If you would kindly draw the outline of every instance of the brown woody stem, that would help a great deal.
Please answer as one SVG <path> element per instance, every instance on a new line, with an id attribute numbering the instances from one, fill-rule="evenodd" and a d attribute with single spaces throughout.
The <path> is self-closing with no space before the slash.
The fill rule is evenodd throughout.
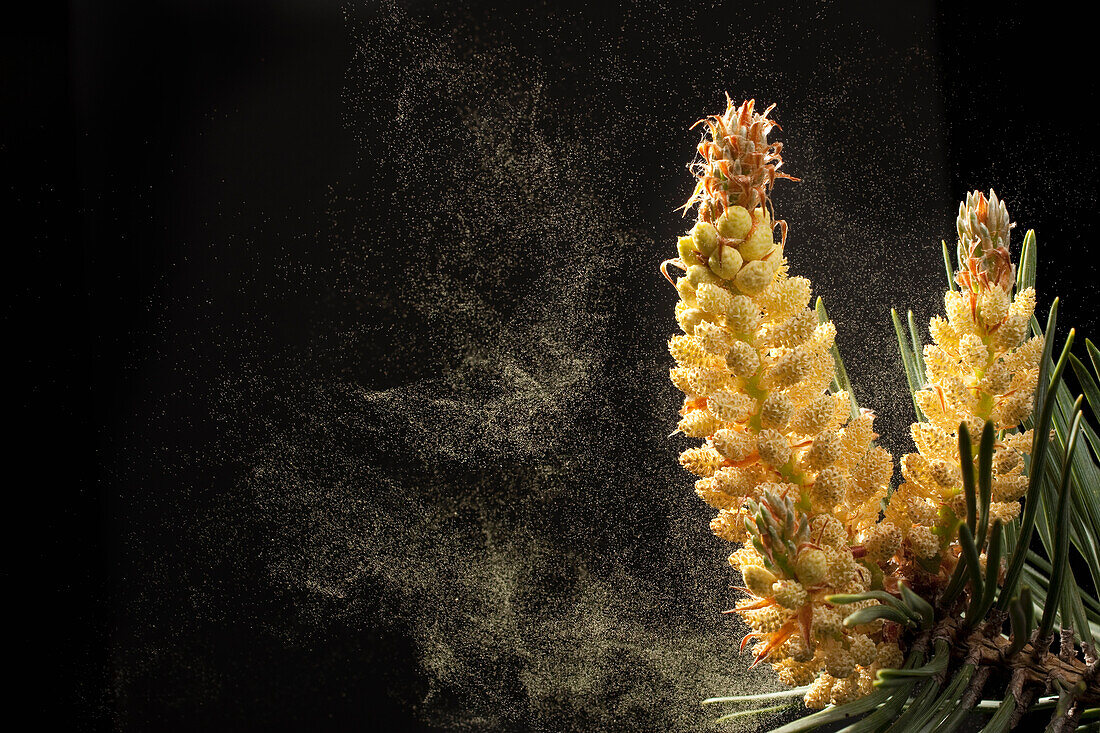
<path id="1" fill-rule="evenodd" d="M 1088 664 L 1077 657 L 1073 650 L 1072 631 L 1063 632 L 1060 640 L 1068 640 L 1067 651 L 1057 654 L 1048 653 L 1052 637 L 1030 640 L 1019 652 L 1009 655 L 1010 640 L 1001 634 L 999 625 L 994 623 L 983 624 L 979 630 L 964 634 L 962 621 L 948 618 L 937 625 L 932 636 L 950 640 L 956 656 L 978 667 L 961 702 L 968 709 L 978 702 L 983 688 L 995 671 L 1004 670 L 1010 674 L 1009 689 L 1016 701 L 1011 725 L 1015 725 L 1031 706 L 1040 693 L 1053 687 L 1073 690 L 1072 706 L 1056 721 L 1054 730 L 1072 730 L 1064 720 L 1074 723 L 1084 709 L 1100 703 L 1100 659 Z"/>

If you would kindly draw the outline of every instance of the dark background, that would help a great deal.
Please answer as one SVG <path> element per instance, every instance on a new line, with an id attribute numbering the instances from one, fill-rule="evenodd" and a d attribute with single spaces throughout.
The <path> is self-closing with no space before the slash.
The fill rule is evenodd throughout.
<path id="1" fill-rule="evenodd" d="M 14 367 L 7 578 L 19 692 L 46 696 L 36 714 L 91 730 L 467 729 L 472 730 L 684 730 L 705 725 L 700 698 L 776 684 L 731 651 L 739 630 L 718 612 L 728 604 L 726 549 L 705 530 L 709 514 L 674 461 L 675 394 L 666 381 L 673 292 L 655 270 L 686 223 L 673 210 L 689 194 L 695 118 L 722 110 L 723 92 L 777 104 L 788 171 L 805 181 L 776 187 L 777 212 L 792 225 L 787 257 L 826 300 L 860 400 L 878 411 L 884 444 L 902 454 L 911 415 L 887 311 L 911 306 L 923 322 L 938 309 L 943 283 L 938 240 L 953 237 L 954 208 L 968 189 L 996 187 L 1020 228 L 1039 231 L 1041 311 L 1059 293 L 1064 324 L 1094 336 L 1097 214 L 1096 69 L 1087 22 L 1037 7 L 910 3 L 889 12 L 879 3 L 535 5 L 191 2 L 76 2 L 53 13 L 14 20 L 4 28 L 2 168 L 10 173 L 6 324 Z"/>

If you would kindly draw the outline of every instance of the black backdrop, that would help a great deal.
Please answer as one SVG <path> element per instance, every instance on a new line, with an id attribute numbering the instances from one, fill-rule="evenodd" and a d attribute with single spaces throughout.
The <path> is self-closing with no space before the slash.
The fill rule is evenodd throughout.
<path id="1" fill-rule="evenodd" d="M 12 466 L 12 536 L 8 551 L 20 678 L 50 700 L 40 714 L 103 730 L 285 729 L 676 730 L 702 726 L 701 697 L 773 684 L 734 655 L 723 547 L 706 532 L 707 512 L 674 462 L 674 392 L 665 380 L 673 293 L 655 271 L 685 223 L 672 211 L 689 194 L 694 119 L 721 110 L 723 93 L 776 103 L 789 171 L 805 181 L 776 188 L 778 213 L 792 224 L 788 258 L 826 300 L 860 398 L 879 412 L 884 444 L 904 453 L 909 405 L 887 315 L 891 306 L 912 307 L 923 322 L 936 309 L 943 283 L 938 240 L 951 237 L 956 202 L 968 189 L 996 187 L 1020 227 L 1039 230 L 1041 307 L 1063 295 L 1063 322 L 1093 336 L 1098 152 L 1091 118 L 1096 70 L 1086 26 L 1040 8 L 832 3 L 572 5 L 147 2 L 76 3 L 54 18 L 12 22 L 5 30 L 4 169 L 15 172 L 6 323 L 17 341 L 8 359 L 20 370 Z"/>

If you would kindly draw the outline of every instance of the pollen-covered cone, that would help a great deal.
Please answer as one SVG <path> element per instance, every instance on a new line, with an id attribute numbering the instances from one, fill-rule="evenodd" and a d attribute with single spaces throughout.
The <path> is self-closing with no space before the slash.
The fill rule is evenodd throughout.
<path id="1" fill-rule="evenodd" d="M 1012 296 L 1012 264 L 1008 260 L 1008 213 L 992 191 L 988 201 L 980 192 L 973 192 L 959 209 L 959 289 L 945 292 L 945 316 L 932 317 L 928 328 L 933 342 L 923 348 L 927 384 L 913 396 L 926 420 L 912 424 L 911 433 L 918 452 L 907 454 L 902 461 L 903 482 L 892 496 L 885 516 L 904 532 L 902 574 L 909 575 L 919 585 L 942 582 L 947 568 L 941 562 L 952 563 L 957 553 L 953 529 L 957 518 L 965 514 L 957 435 L 960 423 L 966 423 L 972 437 L 980 435 L 986 421 L 992 421 L 999 437 L 995 447 L 990 521 L 1006 522 L 1018 515 L 1028 479 L 1023 474 L 1023 456 L 1031 447 L 1031 433 L 1014 432 L 1031 412 L 1043 346 L 1042 337 L 1026 338 L 1035 303 L 1035 291 L 1029 288 Z"/>
<path id="2" fill-rule="evenodd" d="M 819 705 L 868 693 L 879 646 L 892 659 L 898 645 L 883 638 L 883 621 L 847 629 L 842 622 L 859 604 L 835 608 L 824 600 L 829 594 L 862 592 L 870 587 L 873 563 L 887 564 L 901 542 L 898 529 L 876 525 L 892 472 L 891 455 L 874 445 L 873 414 L 864 410 L 853 416 L 848 393 L 828 391 L 835 377 L 832 350 L 836 331 L 831 322 L 820 323 L 810 306 L 811 282 L 788 274 L 781 238 L 776 242 L 768 192 L 777 175 L 779 146 L 765 140 L 774 124 L 754 111 L 751 101 L 704 121 L 711 135 L 700 146 L 704 161 L 695 165 L 700 184 L 688 205 L 698 203 L 698 218 L 692 230 L 677 240 L 678 259 L 668 261 L 685 272 L 675 284 L 681 299 L 675 311 L 682 333 L 671 338 L 668 347 L 676 362 L 670 379 L 685 394 L 678 431 L 704 442 L 681 453 L 681 464 L 697 476 L 696 493 L 719 512 L 710 525 L 716 535 L 741 546 L 730 556 L 730 564 L 742 574 L 747 595 L 736 607 L 752 629 L 742 644 L 753 641 L 756 657 L 771 660 L 782 681 L 792 685 L 818 681 L 806 704 Z M 830 681 L 826 693 L 817 688 L 824 678 Z"/>

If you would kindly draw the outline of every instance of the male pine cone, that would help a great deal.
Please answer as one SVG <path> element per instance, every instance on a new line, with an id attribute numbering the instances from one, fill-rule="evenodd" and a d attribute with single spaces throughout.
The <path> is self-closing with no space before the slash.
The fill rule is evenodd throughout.
<path id="1" fill-rule="evenodd" d="M 869 694 L 876 669 L 901 665 L 895 629 L 880 619 L 848 628 L 843 617 L 874 600 L 837 608 L 824 599 L 831 594 L 864 592 L 899 548 L 903 537 L 896 525 L 879 522 L 880 511 L 893 471 L 892 456 L 874 443 L 873 412 L 853 409 L 847 392 L 828 390 L 836 375 L 832 352 L 836 330 L 830 321 L 821 322 L 810 307 L 811 285 L 805 277 L 790 277 L 784 255 L 787 224 L 775 219 L 770 194 L 775 180 L 792 177 L 780 172 L 782 145 L 766 140 L 776 124 L 749 101 L 699 121 L 706 130 L 691 168 L 698 183 L 684 210 L 695 208 L 696 224 L 677 243 L 678 257 L 667 262 L 685 273 L 674 284 L 680 297 L 674 313 L 683 333 L 672 338 L 668 347 L 677 364 L 670 372 L 671 382 L 685 394 L 678 431 L 705 442 L 681 453 L 681 465 L 698 476 L 696 494 L 719 512 L 710 525 L 715 534 L 737 546 L 729 561 L 742 574 L 748 595 L 735 608 L 753 628 L 741 645 L 754 641 L 757 661 L 769 659 L 784 684 L 812 684 L 805 700 L 810 707 L 838 704 Z"/>

